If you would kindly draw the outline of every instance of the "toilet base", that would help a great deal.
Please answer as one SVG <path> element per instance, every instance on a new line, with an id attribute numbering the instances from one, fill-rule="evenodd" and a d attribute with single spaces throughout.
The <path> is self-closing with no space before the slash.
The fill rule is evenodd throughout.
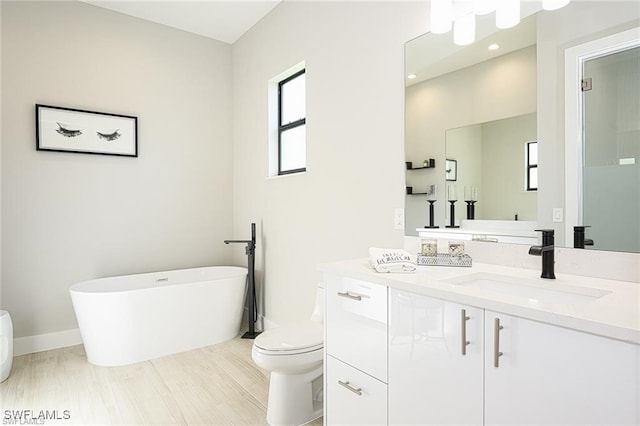
<path id="1" fill-rule="evenodd" d="M 303 425 L 323 416 L 323 369 L 322 365 L 308 373 L 295 375 L 271 372 L 268 398 L 267 417 L 267 423 L 272 426 L 289 425 Z"/>

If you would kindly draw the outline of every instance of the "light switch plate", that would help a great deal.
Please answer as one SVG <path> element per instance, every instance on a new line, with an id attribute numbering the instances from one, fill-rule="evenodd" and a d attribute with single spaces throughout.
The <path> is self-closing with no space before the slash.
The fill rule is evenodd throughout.
<path id="1" fill-rule="evenodd" d="M 552 217 L 553 222 L 563 222 L 563 208 L 553 208 L 553 219 Z"/>
<path id="2" fill-rule="evenodd" d="M 398 230 L 400 230 L 404 229 L 405 224 L 404 223 L 404 208 L 395 208 L 394 211 L 394 228 Z"/>

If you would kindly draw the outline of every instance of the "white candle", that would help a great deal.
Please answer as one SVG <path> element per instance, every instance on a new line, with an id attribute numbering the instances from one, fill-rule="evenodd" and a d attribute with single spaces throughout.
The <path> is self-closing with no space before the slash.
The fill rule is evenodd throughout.
<path id="1" fill-rule="evenodd" d="M 451 201 L 457 201 L 457 193 L 456 186 L 454 185 L 449 185 L 447 189 L 448 189 L 448 200 Z"/>
<path id="2" fill-rule="evenodd" d="M 428 187 L 427 194 L 427 199 L 430 200 L 437 200 L 437 186 L 435 185 L 431 185 Z"/>

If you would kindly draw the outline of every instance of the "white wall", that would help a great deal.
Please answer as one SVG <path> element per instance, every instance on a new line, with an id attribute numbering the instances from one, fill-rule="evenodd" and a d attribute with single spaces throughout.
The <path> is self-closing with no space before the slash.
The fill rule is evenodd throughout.
<path id="1" fill-rule="evenodd" d="M 1 242 L 2 238 L 2 198 L 1 194 L 2 182 L 2 117 L 2 102 L 0 101 L 0 309 L 3 309 L 2 294 L 2 246 Z M 0 100 L 2 99 L 2 55 L 0 50 Z M 0 1 L 0 45 L 1 47 L 2 24 L 2 15 L 3 3 L 4 2 Z"/>
<path id="2" fill-rule="evenodd" d="M 464 126 L 535 112 L 536 108 L 536 85 L 531 83 L 536 81 L 536 47 L 532 46 L 408 87 L 406 93 L 406 115 L 407 119 L 406 138 L 406 151 L 407 161 L 416 161 L 426 156 L 436 159 L 436 169 L 427 171 L 424 185 L 437 184 L 439 192 L 438 200 L 436 204 L 436 225 L 445 226 L 445 211 L 449 211 L 444 201 L 445 175 L 444 171 L 445 149 L 445 135 L 447 130 Z M 407 196 L 406 212 L 407 216 L 407 235 L 416 235 L 415 228 L 424 226 L 428 222 L 424 198 Z M 458 209 L 455 217 L 462 217 Z"/>
<path id="3" fill-rule="evenodd" d="M 2 308 L 12 313 L 16 337 L 44 334 L 77 327 L 67 288 L 74 283 L 97 277 L 160 270 L 229 263 L 233 252 L 221 242 L 232 235 L 232 208 L 231 49 L 229 45 L 78 2 L 2 2 Z M 138 116 L 139 158 L 130 158 L 35 151 L 34 107 L 37 103 Z"/>
<path id="4" fill-rule="evenodd" d="M 251 220 L 257 223 L 260 236 L 257 249 L 257 266 L 263 298 L 260 306 L 268 320 L 281 324 L 310 316 L 316 284 L 322 277 L 316 268 L 318 263 L 354 257 L 367 257 L 369 246 L 402 247 L 404 230 L 394 230 L 393 209 L 404 205 L 403 106 L 404 42 L 427 30 L 427 2 L 283 2 L 233 45 L 234 90 L 234 237 L 247 236 Z M 306 60 L 307 102 L 307 173 L 299 175 L 267 179 L 267 81 L 302 60 Z M 237 258 L 244 255 L 238 247 Z"/>
<path id="5" fill-rule="evenodd" d="M 517 213 L 519 220 L 536 221 L 537 209 L 536 210 L 537 191 L 526 191 L 526 170 L 525 155 L 527 142 L 536 141 L 536 128 L 537 122 L 535 112 L 524 115 L 482 124 L 483 156 L 483 181 L 485 195 L 483 199 L 485 206 L 484 214 L 486 219 L 513 220 Z"/>
<path id="6" fill-rule="evenodd" d="M 475 206 L 475 219 L 485 219 L 484 211 L 486 207 L 485 196 L 486 192 L 483 177 L 483 170 L 482 166 L 484 145 L 482 135 L 482 124 L 476 124 L 452 129 L 446 131 L 446 158 L 456 161 L 457 172 L 456 181 L 446 181 L 447 187 L 452 184 L 457 188 L 458 201 L 455 205 L 455 221 L 466 219 L 465 187 L 474 186 L 478 189 L 478 202 Z M 446 224 L 450 224 L 450 206 L 446 215 Z M 447 189 L 445 186 L 442 196 L 444 202 Z"/>

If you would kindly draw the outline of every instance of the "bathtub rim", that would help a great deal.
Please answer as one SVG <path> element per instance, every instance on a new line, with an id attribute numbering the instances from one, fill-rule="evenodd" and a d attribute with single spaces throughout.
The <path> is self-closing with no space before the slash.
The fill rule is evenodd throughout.
<path id="1" fill-rule="evenodd" d="M 164 285 L 148 286 L 137 288 L 112 290 L 114 289 L 100 289 L 92 290 L 89 288 L 99 282 L 102 283 L 112 280 L 119 280 L 134 277 L 139 279 L 146 276 L 192 271 L 196 271 L 210 269 L 223 269 L 238 270 L 237 274 L 221 277 L 212 277 L 204 279 L 200 277 L 196 280 L 173 283 L 164 286 L 179 285 L 192 285 L 220 280 L 235 279 L 240 278 L 243 274 L 246 280 L 248 273 L 248 268 L 244 266 L 215 265 L 209 266 L 175 269 L 121 275 L 117 275 L 95 278 L 72 284 L 68 289 L 71 294 L 85 295 L 98 294 L 108 294 L 127 293 L 147 290 L 154 288 L 162 287 Z M 83 288 L 88 286 L 89 289 Z"/>

